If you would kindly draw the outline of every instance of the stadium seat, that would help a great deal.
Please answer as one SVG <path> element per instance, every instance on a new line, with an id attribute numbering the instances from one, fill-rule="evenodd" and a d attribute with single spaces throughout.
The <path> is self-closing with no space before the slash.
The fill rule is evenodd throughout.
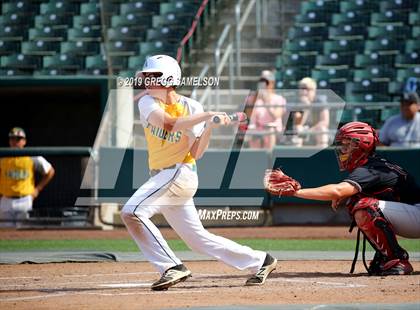
<path id="1" fill-rule="evenodd" d="M 19 42 L 13 41 L 1 41 L 0 39 L 0 54 L 1 56 L 19 53 L 20 51 L 20 46 Z"/>
<path id="2" fill-rule="evenodd" d="M 405 12 L 385 11 L 387 12 L 376 13 L 372 13 L 371 18 L 371 25 L 375 26 L 380 25 L 391 25 L 391 24 L 404 26 L 402 25 L 408 24 L 408 14 L 409 13 Z"/>
<path id="3" fill-rule="evenodd" d="M 30 76 L 33 74 L 32 71 L 25 70 L 13 69 L 0 69 L 0 76 Z"/>
<path id="4" fill-rule="evenodd" d="M 26 39 L 28 34 L 27 30 L 22 28 L 18 26 L 7 26 L 3 27 L 0 27 L 0 40 L 7 41 L 22 41 Z"/>
<path id="5" fill-rule="evenodd" d="M 61 44 L 61 48 L 60 50 L 61 54 L 83 55 L 85 56 L 88 55 L 93 55 L 99 53 L 99 43 L 95 42 L 73 41 L 69 41 L 71 42 L 62 42 Z"/>
<path id="6" fill-rule="evenodd" d="M 365 26 L 354 26 L 350 24 L 342 24 L 342 25 L 334 27 L 329 27 L 329 38 L 334 40 L 343 39 L 362 39 L 366 36 L 367 32 Z"/>
<path id="7" fill-rule="evenodd" d="M 100 29 L 95 29 L 91 27 L 87 26 L 85 26 L 81 28 L 72 28 L 68 30 L 68 34 L 67 39 L 70 41 L 101 41 L 102 37 Z"/>
<path id="8" fill-rule="evenodd" d="M 145 39 L 145 35 L 147 27 L 144 27 L 143 31 L 139 31 L 139 28 L 127 27 L 128 26 L 123 26 L 121 27 L 117 27 L 111 28 L 107 30 L 108 40 L 113 41 L 132 41 L 137 42 Z"/>
<path id="9" fill-rule="evenodd" d="M 352 94 L 346 95 L 346 101 L 349 102 L 354 103 L 383 102 L 389 102 L 391 101 L 391 97 L 385 94 L 381 93 L 363 93 L 359 94 Z M 379 111 L 374 111 L 377 112 Z"/>
<path id="10" fill-rule="evenodd" d="M 420 26 L 416 26 L 412 27 L 412 38 L 415 39 L 420 39 Z"/>
<path id="11" fill-rule="evenodd" d="M 128 62 L 128 67 L 129 69 L 138 70 L 143 67 L 146 57 L 142 56 L 130 56 Z"/>
<path id="12" fill-rule="evenodd" d="M 396 54 L 404 51 L 404 46 L 399 40 L 395 39 L 381 38 L 382 39 L 371 40 L 367 40 L 365 43 L 365 48 L 364 50 L 366 54 L 373 53 L 379 53 L 384 52 L 389 53 L 391 52 Z"/>
<path id="13" fill-rule="evenodd" d="M 304 39 L 318 40 L 325 39 L 328 35 L 328 30 L 326 27 L 322 26 L 309 26 L 305 25 L 307 26 L 297 26 L 290 28 L 288 34 L 288 38 L 292 40 L 306 38 Z"/>
<path id="14" fill-rule="evenodd" d="M 41 3 L 40 8 L 40 14 L 44 15 L 53 14 L 60 14 L 58 13 L 72 15 L 78 14 L 78 6 L 74 3 L 67 1 L 51 1 L 47 3 Z"/>
<path id="15" fill-rule="evenodd" d="M 53 55 L 59 51 L 60 45 L 59 47 L 59 42 L 47 42 L 40 40 L 36 41 L 32 41 L 22 42 L 22 50 L 21 48 L 22 53 L 26 54 L 27 55 L 40 55 L 42 56 Z"/>
<path id="16" fill-rule="evenodd" d="M 107 60 L 105 56 L 103 55 L 94 55 L 92 56 L 87 56 L 85 59 L 85 68 L 88 69 L 105 69 L 105 71 L 108 67 Z"/>
<path id="17" fill-rule="evenodd" d="M 137 49 L 137 45 L 135 42 L 125 41 L 112 41 L 114 42 L 109 42 L 106 44 L 106 48 L 107 52 L 111 55 L 118 56 L 128 56 L 133 55 L 136 53 Z"/>
<path id="18" fill-rule="evenodd" d="M 147 36 L 146 34 L 147 41 L 159 41 L 159 40 L 168 42 L 173 43 L 179 43 L 188 31 L 186 28 L 177 28 L 173 29 L 169 27 L 163 27 L 159 29 L 148 29 L 147 32 Z"/>
<path id="19" fill-rule="evenodd" d="M 383 108 L 385 109 L 381 109 L 380 119 L 383 123 L 384 122 L 389 118 L 400 113 L 400 109 L 398 108 Z"/>
<path id="20" fill-rule="evenodd" d="M 339 69 L 332 68 L 328 69 L 316 69 L 312 70 L 312 78 L 313 78 L 318 81 L 320 80 L 333 81 L 339 80 L 344 81 L 351 78 L 352 76 L 352 71 L 345 68 L 343 69 Z"/>
<path id="21" fill-rule="evenodd" d="M 361 68 L 369 66 L 384 65 L 394 64 L 394 55 L 382 55 L 375 52 L 370 53 L 369 55 L 361 54 L 356 55 L 355 60 L 355 67 Z"/>
<path id="22" fill-rule="evenodd" d="M 152 24 L 153 28 L 158 28 L 168 26 L 170 27 L 174 26 L 178 26 L 185 27 L 185 25 L 191 25 L 193 18 L 193 16 L 187 16 L 183 14 L 175 13 L 167 13 L 169 14 L 159 15 L 154 15 L 152 19 Z"/>
<path id="23" fill-rule="evenodd" d="M 61 41 L 65 40 L 67 33 L 66 29 L 56 29 L 49 26 L 48 26 L 41 29 L 37 28 L 31 28 L 29 31 L 29 39 L 32 40 L 55 41 Z"/>
<path id="24" fill-rule="evenodd" d="M 295 67 L 285 67 L 281 70 L 276 72 L 276 80 L 285 81 L 298 81 L 305 77 L 310 75 L 310 71 L 307 69 Z"/>
<path id="25" fill-rule="evenodd" d="M 156 41 L 152 42 L 141 42 L 139 45 L 139 53 L 143 55 L 150 55 L 159 53 L 160 54 L 168 52 L 175 52 L 177 48 L 177 45 L 166 43 L 162 41 Z"/>
<path id="26" fill-rule="evenodd" d="M 137 70 L 122 70 L 121 72 L 120 70 L 118 75 L 121 77 L 134 77 L 136 74 Z"/>
<path id="27" fill-rule="evenodd" d="M 413 11 L 417 10 L 419 4 L 417 0 L 391 0 L 386 1 L 381 1 L 380 4 L 380 10 L 382 11 L 386 11 L 390 10 L 395 11 Z"/>
<path id="28" fill-rule="evenodd" d="M 286 42 L 285 51 L 298 53 L 301 52 L 311 52 L 318 53 L 321 49 L 322 51 L 323 42 L 321 41 L 316 41 L 301 39 L 302 40 L 292 41 L 288 41 Z"/>
<path id="29" fill-rule="evenodd" d="M 301 7 L 301 12 L 306 13 L 310 11 L 321 12 L 338 12 L 339 10 L 339 1 L 326 1 L 320 0 L 322 1 L 306 1 L 302 2 Z"/>
<path id="30" fill-rule="evenodd" d="M 152 16 L 148 13 L 138 14 L 128 13 L 130 14 L 116 16 L 112 16 L 111 21 L 111 26 L 114 27 L 135 26 L 150 27 L 152 23 Z"/>
<path id="31" fill-rule="evenodd" d="M 281 71 L 284 66 L 303 67 L 312 67 L 315 65 L 316 59 L 316 55 L 301 55 L 297 53 L 293 53 L 291 54 L 284 54 L 280 56 L 278 56 L 276 63 L 276 67 L 280 69 Z"/>
<path id="32" fill-rule="evenodd" d="M 358 69 L 354 70 L 354 81 L 368 80 L 377 81 L 381 80 L 382 81 L 390 81 L 394 79 L 396 74 L 394 69 L 391 69 L 387 67 L 377 66 L 367 68 L 363 69 Z"/>
<path id="33" fill-rule="evenodd" d="M 405 53 L 411 53 L 415 52 L 420 53 L 420 40 L 418 39 L 416 40 L 407 40 L 405 44 Z"/>
<path id="34" fill-rule="evenodd" d="M 403 91 L 405 81 L 393 81 L 388 84 L 388 94 L 392 95 L 393 96 L 400 96 Z"/>
<path id="35" fill-rule="evenodd" d="M 122 15 L 132 13 L 149 13 L 150 15 L 159 14 L 160 4 L 159 2 L 147 1 L 133 1 L 135 2 L 123 3 L 122 3 L 120 7 Z"/>
<path id="36" fill-rule="evenodd" d="M 408 78 L 413 77 L 420 79 L 420 65 L 417 66 L 408 68 L 400 69 L 397 70 L 397 81 L 403 82 L 407 80 Z"/>
<path id="37" fill-rule="evenodd" d="M 314 11 L 309 11 L 309 12 L 296 15 L 295 17 L 295 21 L 297 26 L 325 26 L 329 25 L 331 20 L 331 16 L 329 13 Z"/>
<path id="38" fill-rule="evenodd" d="M 276 88 L 283 89 L 293 89 L 297 88 L 297 84 L 299 82 L 295 80 L 276 80 Z"/>
<path id="39" fill-rule="evenodd" d="M 359 53 L 363 52 L 364 48 L 364 40 L 349 40 L 343 39 L 341 40 L 337 40 L 327 41 L 324 43 L 324 47 L 323 50 L 324 54 L 337 53 L 345 54 L 346 53 Z"/>
<path id="40" fill-rule="evenodd" d="M 72 23 L 72 17 L 67 14 L 61 14 L 63 13 L 58 14 L 52 13 L 54 14 L 44 15 L 40 15 L 35 17 L 35 27 L 40 28 L 42 28 L 46 26 L 54 26 L 56 29 L 59 25 L 65 28 L 71 25 Z"/>
<path id="41" fill-rule="evenodd" d="M 2 14 L 0 17 L 0 27 L 12 26 L 16 26 L 25 27 L 27 28 L 33 25 L 34 20 L 34 16 L 21 13 L 5 13 L 7 14 Z"/>
<path id="42" fill-rule="evenodd" d="M 368 28 L 369 38 L 375 39 L 380 38 L 404 39 L 408 37 L 410 34 L 410 28 L 411 27 L 407 26 L 385 25 L 387 26 L 373 26 Z"/>
<path id="43" fill-rule="evenodd" d="M 117 15 L 119 14 L 119 4 L 111 1 L 101 1 L 99 2 L 93 2 L 81 3 L 80 6 L 80 15 L 90 15 L 88 14 L 100 15 L 101 9 L 104 11 L 105 15 L 110 15 L 108 14 Z"/>
<path id="44" fill-rule="evenodd" d="M 76 56 L 64 54 L 55 54 L 57 55 L 49 56 L 44 56 L 43 61 L 43 67 L 46 69 L 55 69 L 72 70 L 76 70 L 81 68 L 82 66 L 82 58 Z"/>
<path id="45" fill-rule="evenodd" d="M 364 80 L 357 82 L 347 82 L 346 85 L 346 94 L 368 93 L 386 93 L 386 92 L 388 88 L 388 83 L 386 82 L 376 82 L 371 80 L 365 79 Z"/>
<path id="46" fill-rule="evenodd" d="M 185 1 L 177 1 L 173 2 L 165 3 L 160 3 L 160 14 L 167 15 L 165 14 L 174 13 L 181 14 L 189 16 L 194 16 L 196 13 L 197 7 L 198 9 L 197 5 L 192 4 Z"/>
<path id="47" fill-rule="evenodd" d="M 354 62 L 354 55 L 348 54 L 331 53 L 331 54 L 317 56 L 316 61 L 316 67 L 318 68 L 325 67 L 329 67 L 352 66 Z"/>
<path id="48" fill-rule="evenodd" d="M 416 53 L 418 52 L 413 52 L 409 54 L 407 54 L 397 55 L 395 59 L 395 66 L 398 67 L 417 67 L 420 63 L 420 54 Z"/>
<path id="49" fill-rule="evenodd" d="M 317 80 L 317 84 L 319 89 L 330 89 L 334 91 L 335 93 L 341 97 L 343 97 L 345 96 L 346 84 L 344 81 L 336 81 L 328 80 L 320 79 L 322 80 Z"/>
<path id="50" fill-rule="evenodd" d="M 30 12 L 29 14 L 36 14 L 38 13 L 38 9 L 37 5 L 34 4 L 33 1 L 23 0 L 18 0 L 20 1 L 16 1 L 4 2 L 2 5 L 2 14 L 10 14 L 17 13 L 28 14 L 28 12 Z"/>
<path id="51" fill-rule="evenodd" d="M 19 54 L 14 54 L 12 55 L 6 56 L 2 56 L 1 59 L 1 67 L 3 68 L 18 69 L 28 69 L 32 70 L 40 67 L 41 63 L 41 58 L 42 57 L 38 56 Z"/>
<path id="52" fill-rule="evenodd" d="M 415 12 L 411 12 L 409 15 L 409 23 L 412 25 L 420 25 L 420 13 Z"/>
<path id="53" fill-rule="evenodd" d="M 101 26 L 100 15 L 98 14 L 83 14 L 85 15 L 73 16 L 73 25 L 77 25 L 80 29 L 81 28 L 84 26 L 89 26 L 93 27 L 95 26 L 99 28 L 100 24 Z"/>
<path id="54" fill-rule="evenodd" d="M 81 3 L 80 6 L 80 13 L 81 15 L 94 14 L 100 14 L 100 3 L 98 2 L 88 2 L 86 3 Z"/>
<path id="55" fill-rule="evenodd" d="M 340 11 L 343 12 L 350 12 L 348 11 L 357 12 L 370 12 L 379 11 L 379 2 L 377 1 L 363 0 L 353 0 L 351 1 L 341 1 L 340 4 Z"/>
<path id="56" fill-rule="evenodd" d="M 76 71 L 73 69 L 68 69 L 70 70 L 51 68 L 53 69 L 47 69 L 35 70 L 34 72 L 34 76 L 54 76 L 71 75 L 75 75 Z"/>
<path id="57" fill-rule="evenodd" d="M 370 13 L 357 12 L 353 11 L 347 11 L 349 12 L 337 13 L 332 15 L 332 25 L 336 26 L 343 25 L 364 26 L 370 24 Z"/>
<path id="58" fill-rule="evenodd" d="M 110 58 L 111 68 L 114 70 L 121 70 L 127 68 L 128 64 L 128 57 L 126 56 L 111 56 Z"/>

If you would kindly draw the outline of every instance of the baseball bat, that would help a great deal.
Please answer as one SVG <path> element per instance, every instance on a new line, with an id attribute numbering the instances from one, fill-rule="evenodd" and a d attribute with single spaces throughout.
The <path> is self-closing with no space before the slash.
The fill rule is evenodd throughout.
<path id="1" fill-rule="evenodd" d="M 247 115 L 243 112 L 234 112 L 236 113 L 228 114 L 228 117 L 233 121 L 243 122 L 247 121 Z M 213 117 L 212 121 L 217 124 L 221 122 L 221 118 L 217 115 Z"/>

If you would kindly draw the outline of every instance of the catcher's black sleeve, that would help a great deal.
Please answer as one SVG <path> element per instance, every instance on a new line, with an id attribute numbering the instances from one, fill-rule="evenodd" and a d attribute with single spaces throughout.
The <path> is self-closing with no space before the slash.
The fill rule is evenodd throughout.
<path id="1" fill-rule="evenodd" d="M 373 188 L 377 186 L 381 178 L 380 177 L 380 173 L 377 171 L 364 167 L 358 167 L 360 168 L 356 168 L 346 179 L 342 180 L 355 186 L 359 191 L 360 192 L 366 192 Z"/>

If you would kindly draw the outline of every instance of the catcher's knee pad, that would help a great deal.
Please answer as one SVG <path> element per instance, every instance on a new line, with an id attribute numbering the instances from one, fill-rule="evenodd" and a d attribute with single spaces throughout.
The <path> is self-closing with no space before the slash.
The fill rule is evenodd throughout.
<path id="1" fill-rule="evenodd" d="M 364 234 L 374 248 L 387 258 L 387 260 L 396 259 L 401 259 L 408 260 L 408 254 L 404 249 L 400 247 L 397 241 L 396 236 L 390 223 L 386 219 L 379 208 L 379 200 L 367 197 L 365 198 L 361 198 L 354 206 L 352 210 L 352 214 L 357 225 Z"/>

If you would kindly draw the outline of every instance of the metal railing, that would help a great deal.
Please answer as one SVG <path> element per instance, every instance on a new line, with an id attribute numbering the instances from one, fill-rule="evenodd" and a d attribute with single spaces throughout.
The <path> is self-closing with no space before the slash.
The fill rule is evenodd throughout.
<path id="1" fill-rule="evenodd" d="M 260 0 L 251 0 L 248 4 L 244 11 L 243 15 L 241 16 L 241 10 L 244 0 L 239 0 L 235 6 L 236 33 L 236 64 L 237 76 L 241 76 L 241 36 L 243 28 L 255 4 L 256 20 L 256 36 L 257 38 L 261 37 L 261 25 L 262 13 Z M 265 3 L 265 9 L 267 6 Z M 263 18 L 267 18 L 264 15 Z"/>
<path id="2" fill-rule="evenodd" d="M 234 70 L 233 65 L 233 45 L 230 39 L 229 42 L 224 50 L 223 56 L 221 56 L 222 47 L 226 39 L 230 37 L 230 33 L 231 25 L 227 24 L 224 29 L 217 43 L 216 48 L 214 53 L 215 61 L 215 74 L 218 78 L 223 71 L 224 67 L 229 59 L 229 89 L 232 90 L 234 86 L 233 81 Z M 220 87 L 217 83 L 216 90 L 216 106 L 215 108 L 218 112 L 220 104 L 220 91 L 219 93 Z"/>

